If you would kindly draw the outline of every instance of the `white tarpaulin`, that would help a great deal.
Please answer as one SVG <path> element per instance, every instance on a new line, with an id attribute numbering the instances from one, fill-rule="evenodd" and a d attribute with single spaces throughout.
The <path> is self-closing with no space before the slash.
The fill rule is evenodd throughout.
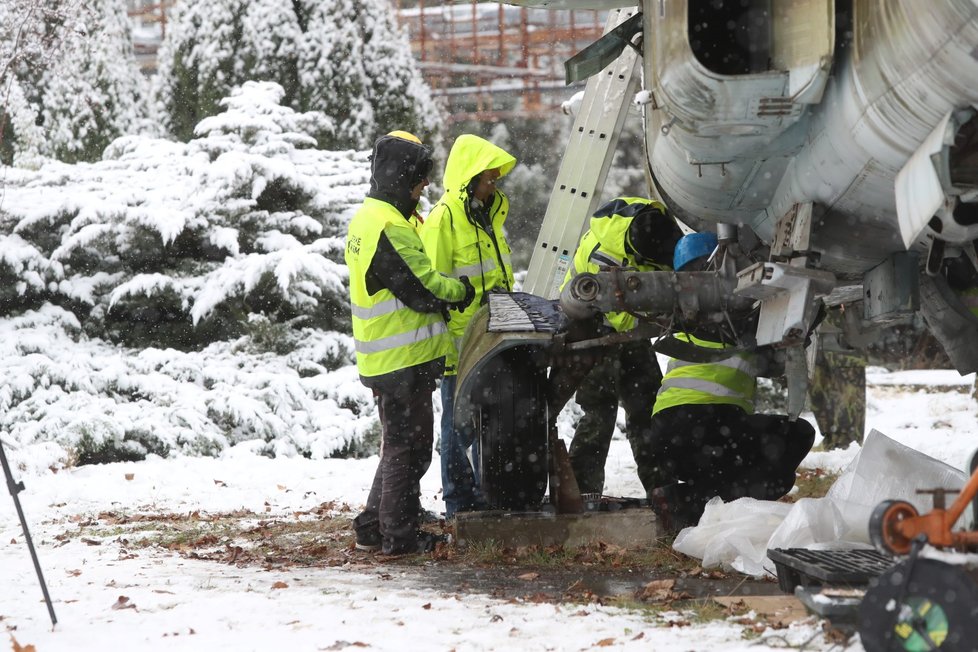
<path id="1" fill-rule="evenodd" d="M 708 504 L 698 525 L 681 531 L 672 545 L 678 552 L 702 559 L 704 568 L 718 565 L 752 575 L 774 574 L 774 564 L 767 557 L 767 550 L 775 548 L 845 548 L 870 547 L 868 524 L 873 509 L 884 500 L 895 499 L 911 502 L 921 513 L 933 509 L 931 494 L 917 495 L 916 490 L 937 488 L 960 489 L 968 478 L 963 472 L 872 430 L 867 436 L 861 450 L 824 497 L 816 499 L 805 498 L 793 504 L 744 498 L 727 503 L 716 497 Z M 970 509 L 964 518 L 970 519 Z"/>

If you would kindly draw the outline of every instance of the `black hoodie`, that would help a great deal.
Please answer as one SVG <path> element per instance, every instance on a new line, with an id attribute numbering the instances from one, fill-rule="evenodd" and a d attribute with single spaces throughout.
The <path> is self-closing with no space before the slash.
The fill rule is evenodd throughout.
<path id="1" fill-rule="evenodd" d="M 371 159 L 372 163 L 369 197 L 385 202 L 393 206 L 408 220 L 417 206 L 417 201 L 411 198 L 411 190 L 427 177 L 432 167 L 431 150 L 420 144 L 396 136 L 384 135 L 376 141 Z M 366 273 L 366 289 L 372 294 L 386 287 L 411 309 L 420 312 L 444 312 L 449 305 L 432 294 L 416 276 L 382 231 L 378 241 L 376 251 Z"/>
<path id="2" fill-rule="evenodd" d="M 411 198 L 411 190 L 427 177 L 432 168 L 431 150 L 425 146 L 396 136 L 387 135 L 379 137 L 373 148 L 369 197 L 383 201 L 392 205 L 408 219 L 417 207 L 417 201 Z"/>

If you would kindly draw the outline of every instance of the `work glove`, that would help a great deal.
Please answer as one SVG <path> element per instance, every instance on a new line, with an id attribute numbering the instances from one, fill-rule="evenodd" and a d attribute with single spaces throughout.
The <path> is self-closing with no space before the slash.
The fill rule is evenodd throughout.
<path id="1" fill-rule="evenodd" d="M 465 295 L 460 301 L 450 304 L 451 309 L 462 313 L 471 303 L 473 301 L 475 294 L 475 289 L 469 280 L 467 276 L 462 276 L 458 279 L 465 285 Z"/>

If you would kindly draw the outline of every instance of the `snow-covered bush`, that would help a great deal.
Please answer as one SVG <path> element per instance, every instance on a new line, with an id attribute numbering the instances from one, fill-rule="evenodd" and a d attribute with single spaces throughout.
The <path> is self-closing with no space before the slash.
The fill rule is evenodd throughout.
<path id="1" fill-rule="evenodd" d="M 343 244 L 348 221 L 369 188 L 368 152 L 317 150 L 312 136 L 326 121 L 322 113 L 298 113 L 279 104 L 285 91 L 271 82 L 248 82 L 221 103 L 227 110 L 198 124 L 196 138 L 185 144 L 139 136 L 117 138 L 98 163 L 67 164 L 51 160 L 36 171 L 6 168 L 0 210 L 0 430 L 26 446 L 55 441 L 66 450 L 65 459 L 81 463 L 177 454 L 214 454 L 240 442 L 260 453 L 321 457 L 362 452 L 377 422 L 370 393 L 359 384 L 352 356 Z"/>
<path id="2" fill-rule="evenodd" d="M 152 348 L 129 352 L 99 340 L 86 337 L 74 314 L 50 304 L 0 322 L 0 430 L 17 445 L 32 446 L 54 441 L 66 451 L 62 463 L 91 463 L 143 458 L 147 455 L 212 455 L 240 443 L 257 453 L 273 455 L 301 455 L 318 458 L 361 449 L 361 442 L 377 422 L 370 393 L 360 383 L 354 366 L 335 367 L 350 345 L 349 336 L 306 328 L 294 332 L 296 348 L 283 357 L 253 349 L 250 338 L 212 344 L 198 353 Z"/>
<path id="3" fill-rule="evenodd" d="M 278 104 L 284 91 L 277 84 L 248 82 L 223 102 L 227 110 L 198 124 L 198 137 L 186 144 L 135 136 L 120 138 L 107 148 L 103 162 L 71 165 L 51 163 L 36 172 L 7 169 L 8 183 L 0 216 L 0 282 L 0 315 L 51 301 L 73 309 L 87 333 L 134 345 L 163 345 L 186 349 L 246 333 L 248 314 L 259 313 L 278 323 L 302 317 L 304 326 L 346 331 L 349 320 L 345 286 L 347 271 L 342 262 L 342 241 L 349 216 L 366 192 L 369 171 L 366 152 L 333 153 L 316 149 L 311 135 L 326 121 L 320 113 L 297 113 Z"/>

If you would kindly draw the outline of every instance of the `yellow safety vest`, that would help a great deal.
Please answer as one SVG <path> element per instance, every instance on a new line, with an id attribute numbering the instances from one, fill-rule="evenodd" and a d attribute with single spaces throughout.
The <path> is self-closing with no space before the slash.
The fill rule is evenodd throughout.
<path id="1" fill-rule="evenodd" d="M 695 363 L 674 359 L 670 360 L 653 408 L 653 415 L 666 408 L 694 404 L 729 404 L 739 406 L 748 413 L 753 413 L 756 387 L 756 370 L 750 354 L 738 353 L 728 358 L 710 363 Z M 674 337 L 702 347 L 720 349 L 724 348 L 723 344 L 697 338 L 685 333 L 677 333 Z"/>
<path id="2" fill-rule="evenodd" d="M 671 265 L 654 263 L 644 264 L 638 263 L 634 256 L 630 257 L 626 252 L 625 238 L 635 214 L 626 208 L 626 212 L 610 215 L 593 216 L 590 220 L 589 229 L 582 237 L 574 256 L 573 265 L 569 268 L 560 289 L 575 275 L 586 272 L 593 273 L 599 272 L 601 267 L 630 267 L 642 272 L 671 270 Z M 626 332 L 635 328 L 635 319 L 631 314 L 623 312 L 612 312 L 605 315 L 607 322 L 618 332 Z M 627 197 L 621 198 L 628 207 L 635 206 L 636 210 L 641 205 L 653 205 L 665 211 L 665 206 L 659 202 L 642 198 Z"/>
<path id="3" fill-rule="evenodd" d="M 419 230 L 423 243 L 435 269 L 454 278 L 467 276 L 475 290 L 474 300 L 463 312 L 450 312 L 449 329 L 455 343 L 455 349 L 446 359 L 446 374 L 453 374 L 457 366 L 458 348 L 466 327 L 482 304 L 484 293 L 496 289 L 512 291 L 514 283 L 510 246 L 507 241 L 504 226 L 509 210 L 509 200 L 503 192 L 497 189 L 490 200 L 489 221 L 492 227 L 492 234 L 475 224 L 466 211 L 467 186 L 474 177 L 486 170 L 500 169 L 500 179 L 516 165 L 516 159 L 504 150 L 484 139 L 464 133 L 456 139 L 447 162 L 443 180 L 446 191 L 424 220 Z"/>
<path id="4" fill-rule="evenodd" d="M 345 259 L 350 275 L 350 297 L 357 366 L 361 376 L 374 377 L 437 359 L 449 353 L 453 346 L 441 313 L 423 313 L 410 309 L 385 287 L 371 296 L 366 289 L 366 275 L 383 232 L 417 278 L 437 296 L 448 301 L 458 301 L 463 296 L 458 284 L 432 269 L 415 228 L 393 205 L 368 197 L 350 222 L 346 244 Z"/>

